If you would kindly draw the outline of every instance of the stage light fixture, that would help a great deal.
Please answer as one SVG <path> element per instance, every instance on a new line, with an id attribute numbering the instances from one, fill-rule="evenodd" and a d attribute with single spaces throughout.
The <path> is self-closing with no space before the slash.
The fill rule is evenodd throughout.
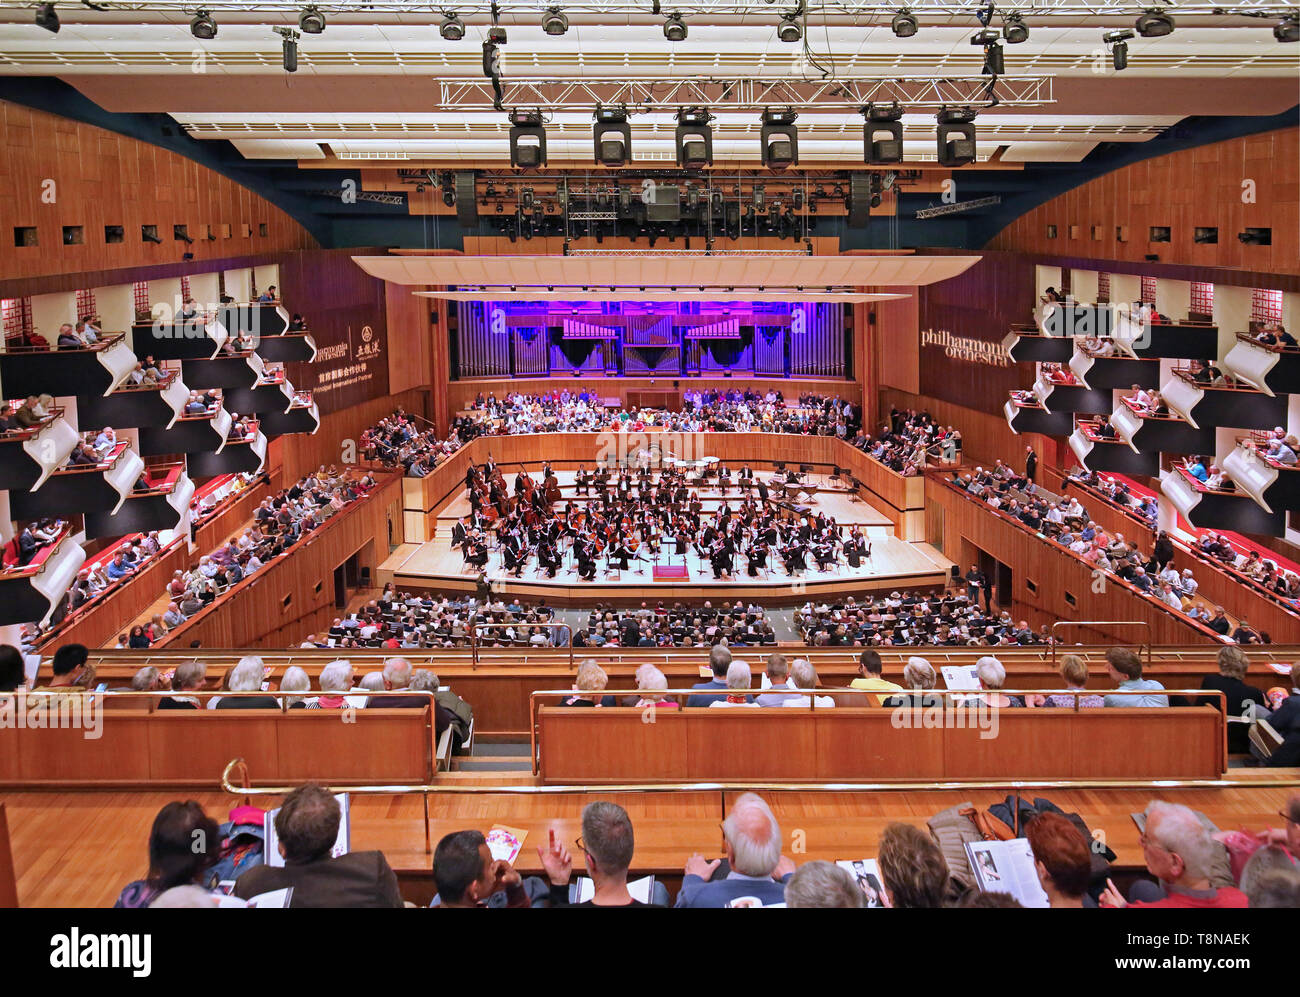
<path id="1" fill-rule="evenodd" d="M 978 112 L 974 107 L 944 107 L 936 113 L 937 129 L 937 158 L 940 165 L 947 167 L 957 167 L 973 162 L 976 157 L 976 131 L 974 123 Z"/>
<path id="2" fill-rule="evenodd" d="M 864 159 L 867 164 L 877 165 L 902 162 L 903 156 L 903 126 L 901 120 L 905 110 L 896 101 L 890 104 L 867 104 L 861 111 L 864 117 Z"/>
<path id="3" fill-rule="evenodd" d="M 454 12 L 445 15 L 439 27 L 439 32 L 442 38 L 449 41 L 459 41 L 464 38 L 466 29 L 464 24 Z"/>
<path id="4" fill-rule="evenodd" d="M 61 24 L 54 3 L 42 3 L 37 7 L 34 17 L 34 24 L 52 33 L 58 34 Z"/>
<path id="5" fill-rule="evenodd" d="M 695 169 L 713 165 L 712 131 L 709 122 L 714 117 L 707 108 L 692 107 L 678 110 L 676 117 L 678 123 L 675 130 L 676 162 L 679 167 Z"/>
<path id="6" fill-rule="evenodd" d="M 1136 19 L 1135 28 L 1140 36 L 1146 38 L 1163 37 L 1173 33 L 1175 26 L 1175 20 L 1158 8 L 1148 10 Z"/>
<path id="7" fill-rule="evenodd" d="M 569 25 L 569 20 L 557 5 L 548 9 L 542 19 L 542 26 L 544 33 L 550 36 L 562 36 L 567 32 Z"/>
<path id="8" fill-rule="evenodd" d="M 1300 14 L 1291 14 L 1274 26 L 1273 35 L 1278 42 L 1286 43 L 1300 41 Z"/>
<path id="9" fill-rule="evenodd" d="M 546 134 L 541 109 L 533 110 L 514 109 L 509 116 L 511 125 L 509 136 L 511 166 L 527 169 L 538 168 L 547 165 Z"/>
<path id="10" fill-rule="evenodd" d="M 891 30 L 896 37 L 907 38 L 917 35 L 919 28 L 919 22 L 909 9 L 905 8 L 894 15 L 891 21 Z"/>
<path id="11" fill-rule="evenodd" d="M 595 112 L 595 124 L 593 128 L 593 138 L 595 162 L 607 166 L 623 166 L 632 160 L 631 129 L 627 122 L 627 111 L 623 108 L 604 108 L 598 107 Z"/>
<path id="12" fill-rule="evenodd" d="M 325 30 L 326 24 L 325 16 L 316 5 L 309 5 L 302 10 L 298 18 L 299 29 L 305 34 L 320 34 Z"/>
<path id="13" fill-rule="evenodd" d="M 1122 71 L 1127 67 L 1128 57 L 1128 49 L 1127 40 L 1134 37 L 1134 31 L 1127 29 L 1108 32 L 1103 35 L 1103 42 L 1111 46 L 1110 51 L 1113 69 L 1117 72 Z"/>
<path id="14" fill-rule="evenodd" d="M 191 32 L 194 37 L 201 40 L 211 40 L 217 36 L 218 26 L 207 10 L 199 9 L 192 20 L 190 27 Z"/>
<path id="15" fill-rule="evenodd" d="M 667 17 L 663 26 L 664 37 L 671 42 L 679 42 L 685 40 L 688 35 L 688 27 L 683 17 L 678 13 L 673 13 Z"/>
<path id="16" fill-rule="evenodd" d="M 782 14 L 777 30 L 778 37 L 782 42 L 791 43 L 796 43 L 800 41 L 803 34 L 799 19 L 803 10 L 799 9 Z"/>
<path id="17" fill-rule="evenodd" d="M 1004 74 L 1004 51 L 1000 43 L 987 46 L 984 50 L 984 63 L 982 70 L 982 75 L 999 76 Z"/>
<path id="18" fill-rule="evenodd" d="M 1014 12 L 1005 17 L 1003 21 L 1003 36 L 1009 44 L 1018 44 L 1027 41 L 1029 34 L 1029 30 L 1020 13 Z"/>
<path id="19" fill-rule="evenodd" d="M 285 72 L 290 73 L 296 73 L 298 66 L 298 47 L 297 40 L 300 34 L 292 29 L 283 27 L 275 27 L 273 30 L 282 37 L 282 65 Z"/>
<path id="20" fill-rule="evenodd" d="M 798 133 L 794 123 L 798 116 L 797 112 L 791 107 L 780 109 L 764 108 L 762 115 L 762 125 L 760 131 L 760 149 L 762 165 L 776 171 L 799 163 L 798 150 Z"/>

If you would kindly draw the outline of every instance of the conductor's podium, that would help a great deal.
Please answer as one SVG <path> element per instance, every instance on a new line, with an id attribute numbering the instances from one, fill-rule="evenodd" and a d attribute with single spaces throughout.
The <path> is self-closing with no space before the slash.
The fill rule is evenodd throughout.
<path id="1" fill-rule="evenodd" d="M 711 783 L 804 783 L 993 782 L 1009 780 L 1082 780 L 1219 779 L 1226 768 L 1225 716 L 1213 706 L 1154 708 L 1056 709 L 1011 708 L 991 711 L 990 724 L 945 717 L 945 710 L 839 706 L 831 708 L 580 709 L 544 705 L 537 710 L 537 763 L 542 782 L 558 784 Z"/>

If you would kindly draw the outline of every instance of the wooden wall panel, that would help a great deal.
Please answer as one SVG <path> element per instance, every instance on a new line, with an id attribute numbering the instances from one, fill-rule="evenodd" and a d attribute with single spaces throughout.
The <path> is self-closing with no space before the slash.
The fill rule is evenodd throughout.
<path id="1" fill-rule="evenodd" d="M 656 712 L 655 723 L 644 723 L 639 710 L 617 709 L 589 710 L 549 707 L 539 711 L 539 745 L 543 783 L 586 783 L 724 781 L 780 782 L 836 779 L 852 782 L 926 779 L 978 781 L 1017 778 L 1067 779 L 1072 778 L 1219 778 L 1226 765 L 1223 716 L 1211 707 L 1150 710 L 1001 710 L 996 714 L 997 731 L 948 724 L 927 727 L 921 713 L 839 707 L 823 710 L 704 709 Z M 1142 751 L 1116 752 L 1113 745 L 1141 742 Z M 603 746 L 598 754 L 588 748 L 597 742 Z M 898 722 L 915 718 L 909 727 Z"/>
<path id="2" fill-rule="evenodd" d="M 196 261 L 273 251 L 315 248 L 315 239 L 285 212 L 220 174 L 160 147 L 16 104 L 0 101 L 0 217 L 6 221 L 0 260 L 7 278 L 141 266 L 179 259 L 183 252 L 193 252 Z M 40 245 L 30 248 L 14 247 L 11 228 L 15 226 L 36 226 Z M 63 243 L 62 226 L 82 226 L 83 244 L 70 246 Z M 125 238 L 121 244 L 107 244 L 104 231 L 105 225 L 123 225 Z M 141 225 L 156 225 L 161 245 L 142 241 Z M 192 245 L 173 239 L 173 225 L 186 224 Z M 206 239 L 203 226 L 212 225 L 216 241 Z M 231 225 L 231 237 L 222 238 L 220 225 Z M 251 225 L 251 236 L 242 236 L 241 222 Z M 267 236 L 259 235 L 261 222 L 267 225 Z"/>
<path id="3" fill-rule="evenodd" d="M 1196 266 L 1235 268 L 1281 274 L 1300 275 L 1300 183 L 1297 176 L 1300 129 L 1287 128 L 1170 153 L 1117 169 L 1060 195 L 1015 220 L 990 241 L 988 248 L 1140 262 L 1150 253 Z M 1272 227 L 1272 246 L 1243 245 L 1236 237 L 1246 227 Z M 1195 226 L 1218 227 L 1218 244 L 1196 244 L 1193 237 Z M 1170 243 L 1150 243 L 1150 226 L 1171 226 Z M 1243 201 L 1243 181 L 1254 182 L 1254 202 Z M 1116 242 L 1116 226 L 1128 227 L 1128 241 Z M 1099 225 L 1104 238 L 1099 242 L 1091 241 L 1090 228 Z M 1057 225 L 1057 238 L 1047 238 L 1047 225 Z M 1079 226 L 1077 237 L 1069 238 L 1071 224 Z"/>

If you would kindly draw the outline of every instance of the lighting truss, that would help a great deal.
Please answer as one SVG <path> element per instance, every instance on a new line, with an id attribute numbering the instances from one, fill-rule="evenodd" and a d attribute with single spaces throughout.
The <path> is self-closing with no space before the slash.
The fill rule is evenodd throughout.
<path id="1" fill-rule="evenodd" d="M 589 112 L 594 106 L 626 106 L 631 113 L 698 105 L 707 106 L 714 112 L 780 105 L 798 110 L 857 111 L 865 104 L 898 102 L 912 110 L 988 102 L 990 81 L 986 76 L 954 77 L 856 78 L 808 82 L 775 76 L 725 79 L 631 80 L 624 77 L 588 77 L 581 80 L 502 80 L 504 105 L 535 107 L 548 112 Z M 492 111 L 496 97 L 488 80 L 443 80 L 436 81 L 434 102 L 441 110 Z M 995 91 L 999 106 L 1031 107 L 1055 103 L 1051 76 L 1000 76 Z"/>
<path id="2" fill-rule="evenodd" d="M 363 201 L 383 204 L 403 206 L 407 203 L 405 194 L 371 191 L 356 190 L 348 196 L 359 202 Z M 339 187 L 325 187 L 311 190 L 307 192 L 313 195 L 330 197 L 341 200 L 344 196 L 343 190 Z"/>
<path id="3" fill-rule="evenodd" d="M 903 5 L 899 0 L 829 0 L 818 7 L 820 14 L 853 22 L 862 18 L 883 17 L 886 23 L 904 5 L 918 18 L 973 17 L 971 0 L 909 0 Z M 1002 14 L 1017 12 L 1028 18 L 1136 17 L 1152 6 L 1151 0 L 998 0 L 997 9 Z M 557 3 L 553 0 L 464 0 L 453 5 L 460 20 L 490 22 L 495 8 L 501 19 L 511 22 L 539 19 Z M 372 18 L 385 15 L 437 19 L 441 16 L 413 0 L 337 0 L 315 4 L 323 14 Z M 1200 1 L 1170 5 L 1177 17 L 1262 15 L 1300 8 L 1296 0 L 1268 3 L 1255 0 Z M 769 17 L 774 9 L 768 0 L 694 0 L 689 11 L 696 24 L 711 17 Z M 647 24 L 661 22 L 650 19 L 647 0 L 567 0 L 561 6 L 566 15 L 606 15 L 623 19 L 631 16 L 645 18 Z M 304 5 L 303 0 L 205 0 L 202 7 L 210 12 L 261 14 L 280 13 L 296 19 Z M 101 0 L 100 8 L 112 11 L 188 13 L 194 10 L 195 0 Z M 36 6 L 35 0 L 0 0 L 0 9 L 28 10 Z M 76 11 L 79 23 L 86 11 Z M 70 3 L 66 12 L 74 13 Z"/>
<path id="4" fill-rule="evenodd" d="M 915 214 L 916 219 L 926 219 L 959 213 L 1001 203 L 1001 197 L 996 195 L 978 199 L 950 204 L 946 204 L 918 210 Z"/>

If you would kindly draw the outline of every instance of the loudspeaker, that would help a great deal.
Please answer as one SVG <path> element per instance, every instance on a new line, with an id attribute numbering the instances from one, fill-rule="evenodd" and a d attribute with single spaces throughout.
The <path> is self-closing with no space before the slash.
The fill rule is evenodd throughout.
<path id="1" fill-rule="evenodd" d="M 867 226 L 870 217 L 871 177 L 869 173 L 854 173 L 850 178 L 850 185 L 848 211 L 848 226 L 852 228 L 861 228 Z"/>
<path id="2" fill-rule="evenodd" d="M 456 210 L 458 221 L 461 227 L 468 229 L 477 228 L 479 221 L 476 195 L 475 190 L 476 177 L 473 172 L 458 172 L 455 176 Z"/>

